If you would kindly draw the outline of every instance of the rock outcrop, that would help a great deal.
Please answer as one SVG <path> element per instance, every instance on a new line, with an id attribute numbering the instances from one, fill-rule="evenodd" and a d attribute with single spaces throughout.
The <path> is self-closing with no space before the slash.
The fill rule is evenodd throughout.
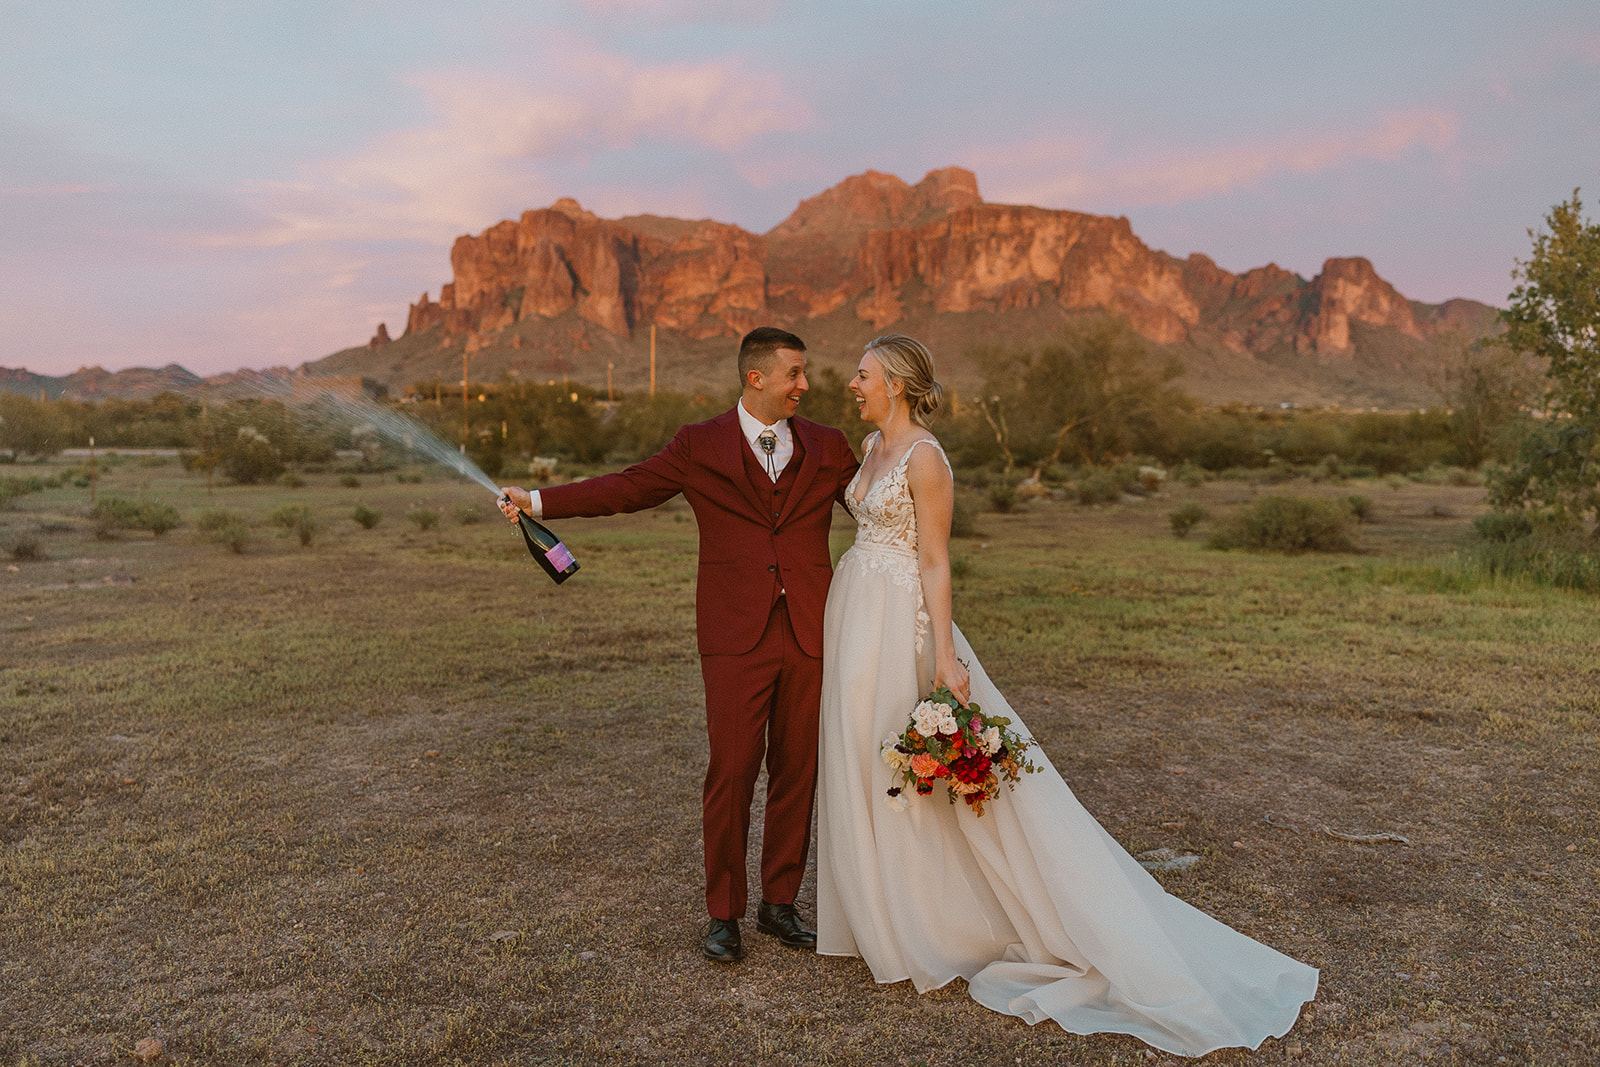
<path id="1" fill-rule="evenodd" d="M 607 221 L 568 198 L 456 241 L 451 254 L 454 277 L 434 303 L 426 293 L 408 313 L 407 335 L 441 327 L 446 337 L 466 334 L 469 352 L 493 345 L 498 332 L 529 318 L 553 319 L 570 312 L 620 338 L 647 324 L 694 340 L 736 335 L 763 321 L 795 326 L 846 308 L 873 330 L 889 329 L 909 316 L 998 314 L 1052 305 L 1069 312 L 1101 310 L 1124 316 L 1146 339 L 1169 346 L 1202 337 L 1240 355 L 1301 358 L 1332 366 L 1350 363 L 1359 355 L 1352 324 L 1388 328 L 1415 341 L 1484 323 L 1486 307 L 1464 300 L 1461 307 L 1413 305 L 1382 280 L 1365 258 L 1331 258 L 1310 282 L 1271 264 L 1235 276 L 1199 253 L 1182 260 L 1151 248 L 1136 236 L 1128 220 L 1062 210 L 984 203 L 972 172 L 946 167 L 911 185 L 894 176 L 868 170 L 804 202 L 764 236 L 711 220 L 688 221 L 644 216 Z"/>

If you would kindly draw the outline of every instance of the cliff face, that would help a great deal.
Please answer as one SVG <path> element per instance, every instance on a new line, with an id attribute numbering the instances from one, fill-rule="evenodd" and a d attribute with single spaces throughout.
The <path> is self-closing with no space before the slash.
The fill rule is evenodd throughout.
<path id="1" fill-rule="evenodd" d="M 407 334 L 442 326 L 446 338 L 465 334 L 469 352 L 492 343 L 492 335 L 526 319 L 554 319 L 569 312 L 621 339 L 649 324 L 693 340 L 736 336 L 764 321 L 802 328 L 806 321 L 847 308 L 870 330 L 886 330 L 910 316 L 996 314 L 1052 305 L 1069 312 L 1101 310 L 1125 316 L 1142 335 L 1159 344 L 1210 343 L 1241 356 L 1307 359 L 1331 367 L 1351 364 L 1360 352 L 1351 324 L 1384 327 L 1420 343 L 1444 332 L 1483 327 L 1488 309 L 1467 300 L 1434 307 L 1410 303 L 1383 280 L 1365 258 L 1331 258 L 1310 282 L 1272 265 L 1234 275 L 1198 253 L 1184 261 L 1146 246 L 1127 220 L 1060 210 L 983 203 L 973 173 L 951 167 L 931 172 L 916 185 L 870 170 L 811 198 L 765 236 L 711 220 L 600 219 L 569 198 L 457 240 L 450 256 L 455 277 L 434 303 L 425 293 L 408 315 Z"/>

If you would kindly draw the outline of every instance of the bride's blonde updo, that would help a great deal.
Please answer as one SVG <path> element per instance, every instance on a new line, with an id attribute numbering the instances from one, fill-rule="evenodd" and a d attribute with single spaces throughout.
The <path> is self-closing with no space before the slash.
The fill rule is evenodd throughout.
<path id="1" fill-rule="evenodd" d="M 942 402 L 943 388 L 935 379 L 932 354 L 924 344 L 908 336 L 891 334 L 878 337 L 867 344 L 864 349 L 879 361 L 887 381 L 902 386 L 902 395 L 908 404 L 911 420 L 925 428 L 929 428 L 929 420 Z"/>

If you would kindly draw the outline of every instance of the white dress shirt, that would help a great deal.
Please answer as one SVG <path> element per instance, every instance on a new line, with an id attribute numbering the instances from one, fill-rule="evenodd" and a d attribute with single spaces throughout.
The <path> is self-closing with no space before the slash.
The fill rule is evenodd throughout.
<path id="1" fill-rule="evenodd" d="M 767 472 L 774 482 L 794 456 L 794 444 L 788 419 L 780 420 L 769 427 L 747 411 L 741 400 L 736 406 L 742 432 L 759 465 Z M 772 429 L 777 439 L 776 448 L 770 459 L 757 443 L 760 436 L 767 429 Z M 542 518 L 542 503 L 539 490 L 531 490 L 528 512 L 535 519 Z"/>
<path id="2" fill-rule="evenodd" d="M 737 406 L 738 415 L 742 431 L 758 463 L 775 483 L 794 455 L 794 445 L 788 420 L 783 419 L 769 426 L 747 411 L 741 400 Z M 762 433 L 769 429 L 773 431 L 777 442 L 775 450 L 770 457 L 761 448 L 757 442 Z"/>

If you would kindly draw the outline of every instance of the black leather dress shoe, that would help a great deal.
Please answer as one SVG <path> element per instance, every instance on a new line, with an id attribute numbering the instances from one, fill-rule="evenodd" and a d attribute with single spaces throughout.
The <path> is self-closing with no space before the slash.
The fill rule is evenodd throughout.
<path id="1" fill-rule="evenodd" d="M 704 957 L 715 962 L 735 962 L 742 959 L 744 955 L 739 927 L 736 920 L 711 919 L 703 935 L 702 944 Z"/>
<path id="2" fill-rule="evenodd" d="M 784 945 L 800 948 L 815 949 L 817 941 L 815 932 L 806 927 L 798 912 L 792 904 L 772 904 L 762 900 L 757 917 L 757 927 L 758 931 L 778 938 Z"/>

